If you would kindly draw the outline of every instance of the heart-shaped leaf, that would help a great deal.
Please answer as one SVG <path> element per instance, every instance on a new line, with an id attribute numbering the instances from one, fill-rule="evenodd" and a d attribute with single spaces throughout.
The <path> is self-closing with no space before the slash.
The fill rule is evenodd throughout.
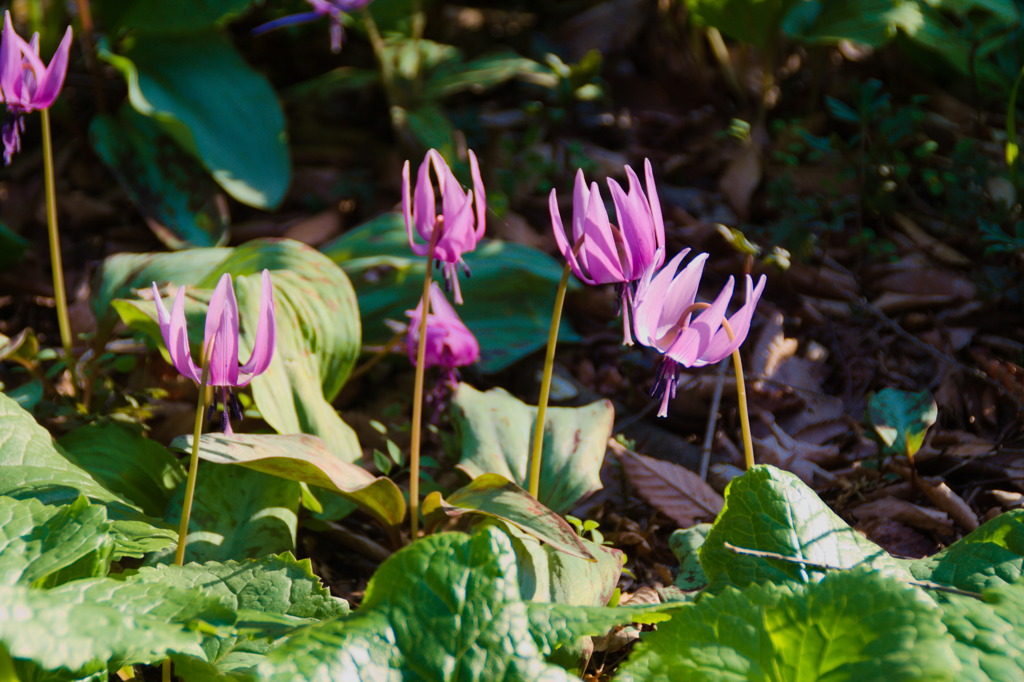
<path id="1" fill-rule="evenodd" d="M 307 435 L 281 435 L 217 434 L 212 433 L 201 436 L 199 453 L 201 458 L 212 462 L 238 464 L 276 476 L 317 486 L 337 493 L 350 500 L 379 521 L 389 532 L 394 533 L 405 518 L 406 505 L 402 492 L 390 479 L 374 476 L 359 466 L 340 459 L 329 450 L 320 438 Z M 182 436 L 173 440 L 170 447 L 190 452 L 193 437 Z"/>
<path id="2" fill-rule="evenodd" d="M 886 388 L 870 397 L 868 405 L 868 412 L 872 425 L 891 453 L 904 454 L 911 459 L 920 448 L 929 427 L 934 424 L 937 418 L 937 405 L 928 391 L 911 393 L 891 388 Z"/>
<path id="3" fill-rule="evenodd" d="M 532 435 L 536 420 L 537 408 L 523 403 L 502 389 L 481 392 L 462 382 L 452 397 L 452 417 L 462 437 L 462 457 L 458 466 L 471 477 L 475 478 L 487 473 L 499 474 L 523 487 L 528 481 Z M 614 410 L 610 402 L 605 399 L 580 408 L 550 407 L 547 412 L 538 499 L 556 512 L 568 511 L 581 499 L 601 487 L 599 474 L 613 426 Z"/>

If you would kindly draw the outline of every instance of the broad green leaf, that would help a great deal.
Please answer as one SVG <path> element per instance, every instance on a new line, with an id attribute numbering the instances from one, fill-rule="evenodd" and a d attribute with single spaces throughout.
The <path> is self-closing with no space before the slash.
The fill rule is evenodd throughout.
<path id="1" fill-rule="evenodd" d="M 449 158 L 455 153 L 455 127 L 445 112 L 438 104 L 426 103 L 404 111 L 404 124 L 423 148 L 438 150 L 442 155 Z"/>
<path id="2" fill-rule="evenodd" d="M 959 596 L 950 596 L 944 599 L 942 620 L 956 640 L 952 650 L 963 663 L 963 671 L 959 679 L 974 682 L 1013 682 L 1024 678 L 1024 585 L 999 585 L 984 592 L 983 601 Z"/>
<path id="3" fill-rule="evenodd" d="M 706 586 L 708 581 L 699 561 L 698 551 L 705 541 L 712 526 L 706 523 L 702 523 L 687 529 L 676 530 L 669 538 L 669 546 L 680 564 L 678 573 L 674 584 L 682 590 L 697 590 L 702 589 Z"/>
<path id="4" fill-rule="evenodd" d="M 90 424 L 73 430 L 57 442 L 74 457 L 78 463 L 105 486 L 130 500 L 150 516 L 160 518 L 173 492 L 185 478 L 185 470 L 171 452 L 158 443 L 145 437 L 131 426 L 114 422 L 103 424 Z"/>
<path id="5" fill-rule="evenodd" d="M 481 359 L 476 365 L 484 372 L 500 371 L 544 346 L 563 265 L 537 249 L 509 242 L 484 239 L 473 252 L 465 254 L 464 259 L 473 276 L 462 283 L 465 304 L 458 307 L 458 314 L 480 343 Z M 351 279 L 358 296 L 365 344 L 384 344 L 393 334 L 384 320 L 406 321 L 405 311 L 414 309 L 422 292 L 425 260 L 410 252 L 402 216 L 398 213 L 388 213 L 346 233 L 321 249 L 344 269 Z M 579 337 L 564 320 L 558 338 L 564 342 L 578 341 Z M 570 288 L 577 286 L 570 279 Z"/>
<path id="6" fill-rule="evenodd" d="M 492 524 L 508 535 L 518 559 L 521 598 L 525 601 L 583 606 L 606 606 L 612 597 L 622 571 L 624 556 L 620 550 L 599 545 L 583 538 L 579 538 L 586 549 L 598 561 L 589 561 L 558 550 L 547 544 L 543 544 L 532 535 L 519 529 L 516 525 L 496 518 L 489 518 L 476 526 Z"/>
<path id="7" fill-rule="evenodd" d="M 164 612 L 154 617 L 131 610 L 124 600 L 80 601 L 82 585 L 76 582 L 51 590 L 30 589 L 24 586 L 0 586 L 0 647 L 5 648 L 16 661 L 29 661 L 48 671 L 67 670 L 66 674 L 57 678 L 70 680 L 107 670 L 109 660 L 124 665 L 136 663 L 158 663 L 170 652 L 200 654 L 199 635 L 165 619 L 167 601 L 171 596 L 165 588 L 163 595 L 150 597 L 149 603 L 160 605 Z M 81 581 L 87 585 L 92 585 L 92 581 Z M 191 594 L 192 601 L 199 595 Z"/>
<path id="8" fill-rule="evenodd" d="M 86 471 L 77 465 L 69 455 L 53 441 L 52 436 L 42 427 L 10 397 L 0 393 L 0 494 L 19 498 L 34 497 L 47 504 L 63 504 L 73 502 L 81 493 L 95 501 L 110 505 L 119 510 L 130 512 L 133 508 L 128 502 L 104 487 Z"/>
<path id="9" fill-rule="evenodd" d="M 275 356 L 267 371 L 252 381 L 253 396 L 263 418 L 279 433 L 311 433 L 324 439 L 336 456 L 352 462 L 362 454 L 355 434 L 328 402 L 340 391 L 358 355 L 360 344 L 359 315 L 355 295 L 343 271 L 317 251 L 292 240 L 254 240 L 234 249 L 196 249 L 183 253 L 114 260 L 112 273 L 101 275 L 105 291 L 120 292 L 127 286 L 160 279 L 155 275 L 168 274 L 175 285 L 197 285 L 188 289 L 186 308 L 189 332 L 194 351 L 198 351 L 204 331 L 206 306 L 221 274 L 232 273 L 241 316 L 240 356 L 247 358 L 254 344 L 261 286 L 260 272 L 265 268 L 271 271 L 274 285 L 277 332 Z M 163 341 L 156 323 L 156 305 L 150 301 L 118 300 L 114 305 L 125 324 L 147 334 L 163 349 Z M 196 253 L 196 269 L 188 271 L 181 257 Z"/>
<path id="10" fill-rule="evenodd" d="M 185 556 L 187 561 L 211 561 L 261 557 L 268 554 L 295 550 L 299 488 L 297 483 L 241 467 L 210 464 L 200 464 L 197 474 L 195 499 L 193 503 Z M 184 489 L 183 484 L 168 506 L 166 520 L 174 525 L 180 521 Z"/>
<path id="11" fill-rule="evenodd" d="M 48 506 L 34 499 L 20 500 L 0 495 L 0 584 L 11 585 L 18 583 L 31 585 L 50 586 L 71 579 L 105 574 L 113 547 L 113 539 L 109 532 L 110 527 L 104 506 L 90 505 L 83 496 L 69 506 Z"/>
<path id="12" fill-rule="evenodd" d="M 451 517 L 469 513 L 479 513 L 509 522 L 561 552 L 592 562 L 596 560 L 570 525 L 561 517 L 535 499 L 519 486 L 498 474 L 483 474 L 444 499 L 439 492 L 432 493 L 425 498 L 422 509 L 425 519 L 438 510 Z"/>
<path id="13" fill-rule="evenodd" d="M 911 393 L 890 388 L 886 388 L 873 395 L 868 401 L 868 412 L 872 425 L 890 452 L 905 455 L 910 459 L 919 450 L 928 429 L 937 419 L 937 405 L 927 390 L 917 393 Z"/>
<path id="14" fill-rule="evenodd" d="M 778 42 L 781 21 L 790 8 L 801 3 L 796 0 L 686 0 L 689 16 L 699 24 L 716 28 L 729 37 L 752 44 L 761 49 L 769 49 Z"/>
<path id="15" fill-rule="evenodd" d="M 528 484 L 533 429 L 536 422 L 537 408 L 523 403 L 502 389 L 481 392 L 462 382 L 452 397 L 452 417 L 462 437 L 462 457 L 458 466 L 473 479 L 487 473 L 497 473 L 521 486 Z M 602 400 L 580 408 L 549 407 L 546 419 L 538 499 L 556 512 L 566 512 L 580 500 L 601 487 L 600 471 L 614 423 L 614 410 L 609 400 Z"/>
<path id="16" fill-rule="evenodd" d="M 279 204 L 290 181 L 290 164 L 285 135 L 283 114 L 275 93 L 264 76 L 246 64 L 224 35 L 214 30 L 200 30 L 174 34 L 140 31 L 124 42 L 122 55 L 101 51 L 100 56 L 118 69 L 127 80 L 130 104 L 140 113 L 153 118 L 180 144 L 200 161 L 227 192 L 240 202 L 262 209 L 271 209 Z"/>
<path id="17" fill-rule="evenodd" d="M 347 602 L 332 596 L 313 573 L 309 559 L 299 561 L 288 553 L 251 560 L 145 567 L 128 578 L 128 583 L 196 590 L 209 599 L 217 600 L 221 606 L 239 615 L 238 632 L 208 634 L 203 641 L 203 656 L 198 659 L 179 658 L 175 662 L 211 674 L 250 667 L 260 660 L 245 655 L 265 655 L 271 648 L 269 639 L 301 626 L 345 615 L 349 611 Z M 273 627 L 263 627 L 260 623 L 246 621 L 248 615 L 260 617 L 266 624 L 277 620 Z"/>
<path id="18" fill-rule="evenodd" d="M 467 62 L 456 59 L 443 63 L 433 70 L 426 84 L 426 98 L 439 99 L 467 90 L 477 94 L 515 78 L 533 79 L 539 76 L 546 76 L 551 72 L 536 61 L 522 57 L 507 48 L 475 58 Z"/>
<path id="19" fill-rule="evenodd" d="M 779 585 L 753 585 L 740 592 L 731 588 L 675 610 L 672 619 L 644 637 L 615 678 L 627 681 L 657 679 L 722 681 L 761 680 L 776 682 L 889 680 L 959 680 L 961 665 L 950 649 L 952 641 L 940 619 L 941 610 L 921 589 L 869 568 L 831 572 L 818 583 Z"/>
<path id="20" fill-rule="evenodd" d="M 991 520 L 935 555 L 913 561 L 909 564 L 912 572 L 918 579 L 927 580 L 973 592 L 1017 582 L 1024 574 L 1024 510 L 1017 509 L 1009 511 Z"/>
<path id="21" fill-rule="evenodd" d="M 436 534 L 417 541 L 390 557 L 371 578 L 361 608 L 349 617 L 306 627 L 275 648 L 258 668 L 260 680 L 424 679 L 460 682 L 502 680 L 506 682 L 572 679 L 563 669 L 544 663 L 544 657 L 555 647 L 569 645 L 582 635 L 606 629 L 611 623 L 602 617 L 613 610 L 525 603 L 520 598 L 515 554 L 506 535 L 491 527 L 470 536 L 458 533 Z M 633 618 L 620 609 L 617 623 L 627 623 Z"/>
<path id="22" fill-rule="evenodd" d="M 212 433 L 201 436 L 199 453 L 202 459 L 221 464 L 238 464 L 279 477 L 320 487 L 342 495 L 375 518 L 392 534 L 405 519 L 406 503 L 402 492 L 390 479 L 374 476 L 358 465 L 340 459 L 329 450 L 320 438 L 307 435 L 280 435 L 216 434 Z M 190 451 L 193 438 L 189 435 L 176 438 L 170 446 L 185 451 Z"/>
<path id="23" fill-rule="evenodd" d="M 103 19 L 108 30 L 113 31 L 129 29 L 145 30 L 161 33 L 178 33 L 194 31 L 224 22 L 240 14 L 256 3 L 256 0 L 148 0 L 143 3 L 132 0 L 100 0 L 94 4 L 97 15 Z"/>
<path id="24" fill-rule="evenodd" d="M 836 44 L 842 39 L 875 47 L 879 47 L 891 41 L 900 30 L 912 36 L 925 24 L 921 3 L 916 0 L 862 0 L 855 5 L 850 3 L 812 0 L 798 3 L 789 11 L 782 23 L 782 28 L 789 37 L 808 43 Z"/>
<path id="25" fill-rule="evenodd" d="M 227 207 L 218 187 L 198 162 L 183 150 L 151 119 L 124 105 L 116 116 L 100 115 L 93 118 L 89 130 L 92 147 L 113 173 L 156 235 L 170 248 L 208 247 L 226 243 L 228 236 Z"/>
<path id="26" fill-rule="evenodd" d="M 910 575 L 897 560 L 849 526 L 825 505 L 818 495 L 792 474 L 768 465 L 758 465 L 732 481 L 726 489 L 725 506 L 698 552 L 701 566 L 713 590 L 729 584 L 739 587 L 766 581 L 778 582 L 791 580 L 809 582 L 821 579 L 823 572 L 800 563 L 778 559 L 746 555 L 727 549 L 726 542 L 741 549 L 772 553 L 793 559 L 800 559 L 833 568 L 848 568 L 864 565 L 907 579 Z"/>
<path id="27" fill-rule="evenodd" d="M 113 559 L 117 560 L 123 557 L 142 558 L 148 553 L 162 550 L 177 542 L 178 532 L 168 524 L 158 525 L 159 521 L 155 519 L 117 519 L 112 522 L 111 533 L 114 539 L 114 552 Z"/>

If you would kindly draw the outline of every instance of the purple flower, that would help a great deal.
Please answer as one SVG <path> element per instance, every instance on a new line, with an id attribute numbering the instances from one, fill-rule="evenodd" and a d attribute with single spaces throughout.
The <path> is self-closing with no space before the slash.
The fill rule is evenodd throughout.
<path id="1" fill-rule="evenodd" d="M 625 166 L 630 188 L 626 193 L 614 179 L 608 179 L 608 185 L 615 208 L 618 226 L 611 223 L 597 183 L 592 183 L 588 189 L 581 169 L 577 172 L 574 191 L 571 241 L 567 238 L 560 215 L 555 189 L 550 194 L 549 205 L 554 235 L 559 249 L 578 278 L 590 285 L 614 283 L 618 285 L 624 321 L 624 343 L 631 344 L 629 315 L 632 299 L 629 284 L 639 278 L 650 265 L 659 266 L 664 262 L 664 222 L 649 160 L 645 160 L 646 196 L 640 186 L 640 181 L 632 169 Z"/>
<path id="2" fill-rule="evenodd" d="M 274 353 L 276 337 L 273 290 L 269 271 L 263 270 L 260 307 L 253 351 L 249 361 L 239 367 L 238 349 L 239 333 L 238 307 L 230 275 L 223 275 L 213 293 L 207 311 L 204 339 L 204 353 L 209 362 L 208 385 L 221 387 L 224 431 L 230 433 L 229 411 L 240 419 L 241 411 L 236 397 L 230 394 L 229 388 L 247 386 L 255 376 L 267 371 Z M 182 375 L 202 383 L 202 368 L 193 362 L 188 336 L 185 315 L 185 287 L 179 287 L 174 302 L 172 311 L 168 313 L 154 281 L 153 292 L 157 307 L 159 327 L 174 366 Z"/>
<path id="3" fill-rule="evenodd" d="M 485 192 L 475 154 L 470 149 L 469 156 L 473 189 L 465 192 L 439 153 L 431 148 L 420 166 L 414 195 L 410 186 L 410 165 L 407 160 L 403 168 L 403 214 L 412 251 L 418 255 L 428 255 L 429 244 L 436 230 L 441 230 L 431 257 L 443 262 L 444 275 L 450 288 L 454 289 L 455 303 L 463 303 L 457 277 L 456 265 L 460 265 L 468 276 L 469 271 L 462 259 L 462 255 L 473 250 L 484 233 L 485 223 Z M 431 166 L 434 170 L 442 205 L 442 214 L 436 213 L 435 190 L 430 175 Z M 417 243 L 413 235 L 414 226 L 418 234 L 427 244 Z"/>
<path id="4" fill-rule="evenodd" d="M 425 368 L 437 366 L 451 373 L 456 367 L 470 365 L 478 360 L 480 352 L 479 345 L 474 335 L 462 322 L 440 288 L 436 283 L 431 283 L 429 294 L 431 312 L 427 316 Z M 415 310 L 406 311 L 410 319 L 406 346 L 411 361 L 415 366 L 417 349 L 419 338 L 419 327 L 422 317 L 423 304 L 422 300 Z"/>
<path id="5" fill-rule="evenodd" d="M 5 165 L 9 165 L 14 154 L 20 151 L 20 136 L 25 128 L 24 115 L 33 111 L 49 108 L 58 96 L 66 75 L 73 29 L 68 28 L 49 65 L 45 65 L 39 57 L 39 34 L 34 34 L 30 42 L 26 42 L 15 32 L 9 11 L 6 11 L 0 43 L 0 100 L 6 103 L 8 114 L 2 128 Z"/>
<path id="6" fill-rule="evenodd" d="M 357 11 L 367 6 L 373 0 L 305 0 L 313 7 L 312 11 L 283 17 L 264 24 L 252 30 L 253 35 L 259 35 L 281 27 L 309 22 L 316 20 L 323 16 L 329 16 L 331 23 L 330 30 L 332 51 L 336 54 L 340 52 L 344 37 L 344 32 L 342 22 L 342 14 Z"/>
<path id="7" fill-rule="evenodd" d="M 755 307 L 764 289 L 766 278 L 762 274 L 755 289 L 751 275 L 745 275 L 746 299 L 744 305 L 727 319 L 732 338 L 723 323 L 734 289 L 734 281 L 731 276 L 712 304 L 695 302 L 707 254 L 699 254 L 680 272 L 678 268 L 690 249 L 684 249 L 660 270 L 652 263 L 641 277 L 633 300 L 634 312 L 634 331 L 637 341 L 665 355 L 652 393 L 662 392 L 662 401 L 658 416 L 667 416 L 668 401 L 675 395 L 679 366 L 698 367 L 719 362 L 738 348 L 747 336 Z"/>

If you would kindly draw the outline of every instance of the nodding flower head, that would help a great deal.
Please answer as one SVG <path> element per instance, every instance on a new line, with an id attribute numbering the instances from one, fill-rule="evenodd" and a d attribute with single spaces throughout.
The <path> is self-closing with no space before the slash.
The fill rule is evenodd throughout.
<path id="1" fill-rule="evenodd" d="M 704 264 L 709 255 L 700 253 L 681 272 L 678 268 L 690 250 L 685 248 L 660 270 L 652 263 L 639 280 L 634 298 L 634 332 L 638 343 L 655 349 L 664 356 L 654 389 L 655 393 L 661 392 L 662 400 L 659 416 L 666 416 L 668 402 L 675 395 L 679 366 L 696 367 L 717 363 L 732 354 L 742 343 L 748 334 L 754 310 L 765 286 L 766 279 L 763 274 L 755 287 L 749 274 L 745 276 L 746 302 L 730 317 L 725 317 L 734 289 L 734 279 L 730 277 L 718 296 L 709 304 L 696 301 Z"/>
<path id="2" fill-rule="evenodd" d="M 450 372 L 457 367 L 469 365 L 477 361 L 480 354 L 479 344 L 472 333 L 464 324 L 437 284 L 432 282 L 429 293 L 430 311 L 427 317 L 425 367 L 438 366 Z M 407 340 L 407 349 L 411 361 L 415 366 L 420 324 L 422 317 L 423 305 L 422 300 L 417 308 L 406 313 L 410 318 Z"/>
<path id="3" fill-rule="evenodd" d="M 8 115 L 2 130 L 5 164 L 9 165 L 14 153 L 20 151 L 20 134 L 26 129 L 23 116 L 31 111 L 49 108 L 57 98 L 63 85 L 68 67 L 69 51 L 72 38 L 72 28 L 68 28 L 49 65 L 44 64 L 39 55 L 39 34 L 34 34 L 30 42 L 26 42 L 15 32 L 9 11 L 6 11 L 0 43 L 0 100 L 6 104 Z"/>
<path id="4" fill-rule="evenodd" d="M 592 285 L 614 283 L 618 285 L 624 321 L 624 342 L 631 345 L 629 313 L 632 302 L 630 284 L 638 279 L 650 265 L 660 266 L 664 261 L 664 224 L 650 161 L 645 159 L 645 193 L 635 172 L 629 166 L 625 168 L 629 183 L 627 192 L 613 179 L 608 179 L 608 186 L 615 209 L 618 225 L 611 224 L 598 184 L 592 182 L 588 188 L 581 169 L 577 172 L 574 191 L 571 239 L 567 237 L 560 214 L 555 189 L 550 194 L 549 205 L 554 235 L 558 247 L 574 273 L 581 281 Z"/>
<path id="5" fill-rule="evenodd" d="M 209 363 L 207 385 L 220 387 L 225 410 L 224 423 L 225 431 L 230 432 L 230 424 L 227 418 L 227 407 L 232 403 L 229 399 L 229 388 L 247 386 L 254 377 L 266 371 L 272 361 L 276 339 L 276 331 L 272 282 L 268 270 L 263 270 L 260 309 L 252 355 L 248 361 L 240 366 L 238 357 L 239 335 L 238 307 L 230 275 L 224 273 L 215 289 L 210 301 L 206 318 L 204 338 L 204 361 Z M 158 322 L 165 344 L 174 366 L 181 374 L 199 383 L 203 380 L 201 367 L 193 361 L 188 337 L 185 314 L 185 287 L 178 288 L 172 309 L 169 313 L 154 282 L 153 293 L 157 306 Z"/>
<path id="6" fill-rule="evenodd" d="M 431 148 L 420 166 L 414 192 L 410 182 L 410 165 L 407 160 L 403 168 L 403 213 L 411 250 L 418 255 L 427 255 L 443 263 L 443 271 L 449 287 L 453 289 L 455 302 L 461 304 L 462 298 L 457 276 L 457 265 L 469 273 L 462 259 L 463 254 L 474 250 L 484 233 L 486 201 L 484 188 L 475 154 L 470 150 L 468 154 L 473 185 L 472 190 L 463 191 L 458 181 L 439 153 Z M 434 182 L 431 177 L 431 167 L 437 180 L 437 191 L 441 201 L 441 214 L 437 212 Z M 417 242 L 413 234 L 414 227 L 416 232 L 426 244 Z M 435 245 L 433 252 L 428 255 L 429 245 L 433 241 Z"/>
<path id="7" fill-rule="evenodd" d="M 342 23 L 342 14 L 354 12 L 367 6 L 373 0 L 306 0 L 312 7 L 312 11 L 283 17 L 266 23 L 253 29 L 252 34 L 259 35 L 286 26 L 310 22 L 325 16 L 330 16 L 330 30 L 332 51 L 336 54 L 340 52 L 344 39 L 344 29 Z"/>

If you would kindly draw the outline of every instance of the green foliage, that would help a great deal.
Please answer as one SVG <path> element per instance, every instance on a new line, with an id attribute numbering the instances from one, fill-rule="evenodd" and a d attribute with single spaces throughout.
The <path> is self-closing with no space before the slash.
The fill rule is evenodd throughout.
<path id="1" fill-rule="evenodd" d="M 688 529 L 681 529 L 674 532 L 669 539 L 669 546 L 679 563 L 679 570 L 674 584 L 682 590 L 697 590 L 706 587 L 708 582 L 700 563 L 698 551 L 703 544 L 712 526 L 706 523 L 702 523 Z"/>
<path id="2" fill-rule="evenodd" d="M 176 33 L 138 31 L 124 41 L 120 54 L 101 49 L 100 56 L 118 69 L 127 81 L 131 106 L 138 112 L 151 118 L 185 150 L 194 156 L 233 198 L 258 208 L 273 208 L 280 203 L 290 179 L 290 164 L 284 129 L 284 117 L 274 91 L 264 77 L 247 65 L 221 32 L 208 29 Z"/>
<path id="3" fill-rule="evenodd" d="M 786 681 L 817 680 L 957 680 L 961 665 L 950 649 L 950 640 L 935 602 L 918 589 L 893 576 L 864 567 L 832 573 L 815 583 L 750 585 L 741 591 L 732 588 L 677 609 L 669 621 L 650 634 L 621 668 L 617 679 L 758 680 Z"/>
<path id="4" fill-rule="evenodd" d="M 452 397 L 452 419 L 462 438 L 462 455 L 458 467 L 472 478 L 488 473 L 499 474 L 524 487 L 528 480 L 531 440 L 538 408 L 523 403 L 502 389 L 481 392 L 462 382 Z M 547 414 L 542 457 L 541 483 L 538 498 L 543 504 L 560 513 L 572 508 L 578 501 L 601 487 L 599 473 L 613 425 L 614 411 L 608 400 L 577 408 L 550 408 Z"/>
<path id="5" fill-rule="evenodd" d="M 299 495 L 298 483 L 241 467 L 210 464 L 199 467 L 185 556 L 186 561 L 221 561 L 244 558 L 256 558 L 295 549 Z M 185 490 L 183 484 L 167 506 L 166 520 L 176 526 L 180 521 Z M 173 558 L 173 552 L 160 557 L 168 562 Z"/>
<path id="6" fill-rule="evenodd" d="M 917 560 L 910 564 L 911 571 L 918 579 L 927 580 L 973 592 L 981 592 L 986 589 L 1019 582 L 1024 574 L 1024 510 L 1011 510 L 987 522 L 971 533 L 933 556 Z"/>
<path id="7" fill-rule="evenodd" d="M 425 518 L 430 519 L 431 515 L 441 512 L 449 516 L 459 516 L 466 513 L 475 513 L 498 518 L 511 523 L 561 552 L 589 561 L 597 561 L 566 521 L 535 499 L 519 486 L 498 474 L 488 473 L 477 477 L 466 486 L 454 492 L 445 499 L 437 492 L 432 493 L 424 500 L 422 509 Z"/>
<path id="8" fill-rule="evenodd" d="M 92 147 L 111 170 L 160 239 L 171 248 L 207 247 L 225 244 L 228 238 L 228 218 L 225 204 L 215 184 L 192 156 L 183 151 L 153 120 L 124 105 L 116 116 L 98 115 L 91 121 L 89 133 Z"/>
<path id="9" fill-rule="evenodd" d="M 759 465 L 732 481 L 727 488 L 725 506 L 698 552 L 701 566 L 713 591 L 730 585 L 742 588 L 761 581 L 812 583 L 823 578 L 821 570 L 790 561 L 739 554 L 726 547 L 726 542 L 741 549 L 772 553 L 834 568 L 849 568 L 862 565 L 906 579 L 911 575 L 897 560 L 849 526 L 825 505 L 816 494 L 793 474 L 765 465 Z"/>
<path id="10" fill-rule="evenodd" d="M 919 450 L 929 427 L 935 423 L 938 413 L 937 405 L 927 390 L 915 394 L 891 388 L 886 388 L 871 396 L 868 402 L 868 416 L 873 427 L 890 453 L 906 455 L 910 459 Z"/>
<path id="11" fill-rule="evenodd" d="M 472 281 L 464 286 L 465 303 L 456 311 L 481 345 L 481 358 L 477 365 L 483 372 L 498 372 L 544 346 L 562 266 L 543 252 L 520 244 L 485 239 L 464 259 L 472 272 Z M 425 264 L 423 258 L 410 253 L 403 219 L 399 213 L 388 213 L 348 232 L 323 247 L 324 253 L 341 266 L 351 279 L 359 299 L 365 343 L 383 345 L 393 334 L 384 320 L 406 320 L 405 312 L 414 308 L 422 291 Z M 568 324 L 561 324 L 559 339 L 562 343 L 577 341 L 579 337 Z"/>
<path id="12" fill-rule="evenodd" d="M 132 0 L 99 0 L 94 5 L 97 15 L 102 16 L 109 30 L 114 32 L 136 30 L 169 33 L 184 33 L 202 29 L 226 22 L 255 4 L 257 0 L 149 0 L 143 3 Z"/>
<path id="13" fill-rule="evenodd" d="M 356 435 L 328 402 L 337 395 L 351 371 L 360 347 L 359 312 L 354 292 L 344 272 L 321 254 L 298 242 L 287 240 L 255 240 L 233 249 L 193 249 L 184 253 L 113 256 L 106 261 L 99 277 L 100 301 L 149 286 L 152 281 L 194 286 L 188 288 L 186 314 L 192 347 L 198 349 L 203 340 L 206 305 L 221 274 L 233 274 L 241 319 L 240 355 L 246 358 L 253 348 L 261 287 L 260 271 L 270 269 L 274 281 L 277 330 L 275 358 L 266 372 L 252 380 L 253 397 L 262 417 L 279 433 L 310 433 L 321 437 L 337 456 L 351 462 L 361 453 Z M 137 331 L 147 333 L 166 354 L 156 320 L 155 303 L 137 300 L 117 300 L 112 304 L 124 322 Z"/>
<path id="14" fill-rule="evenodd" d="M 761 49 L 765 49 L 774 45 L 778 38 L 781 24 L 788 11 L 795 6 L 799 7 L 802 3 L 792 0 L 687 0 L 686 4 L 692 17 L 699 23 L 716 28 L 729 37 L 752 44 Z"/>
<path id="15" fill-rule="evenodd" d="M 443 679 L 456 681 L 489 680 L 571 680 L 565 671 L 543 661 L 556 647 L 571 645 L 579 636 L 602 633 L 612 626 L 643 615 L 628 609 L 587 608 L 522 602 L 520 595 L 515 554 L 507 537 L 495 528 L 488 528 L 471 536 L 455 533 L 436 534 L 418 541 L 389 558 L 372 577 L 360 609 L 349 617 L 306 627 L 275 648 L 258 668 L 260 680 L 324 679 Z"/>
<path id="16" fill-rule="evenodd" d="M 220 464 L 237 464 L 282 478 L 324 488 L 342 496 L 378 520 L 393 538 L 397 538 L 398 526 L 405 520 L 406 506 L 402 491 L 390 479 L 373 476 L 359 466 L 335 455 L 321 439 L 309 435 L 216 434 L 212 433 L 201 436 L 199 454 L 202 459 Z M 170 445 L 184 452 L 191 452 L 193 436 L 180 436 Z"/>

